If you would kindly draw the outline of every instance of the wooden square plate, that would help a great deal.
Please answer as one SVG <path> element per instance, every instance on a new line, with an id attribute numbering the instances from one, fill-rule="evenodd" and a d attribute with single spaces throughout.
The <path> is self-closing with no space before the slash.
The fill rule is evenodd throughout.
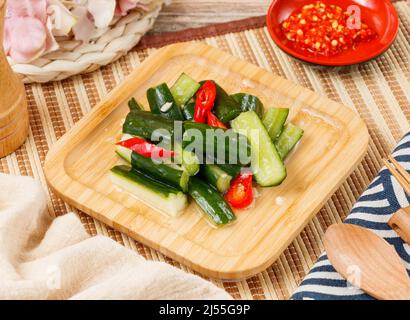
<path id="1" fill-rule="evenodd" d="M 209 277 L 228 279 L 235 279 L 249 277 L 268 268 L 301 231 L 358 164 L 366 152 L 369 136 L 364 122 L 352 110 L 282 78 L 212 47 L 197 43 L 187 43 L 168 46 L 154 53 L 68 133 L 60 139 L 49 153 L 45 165 L 45 174 L 50 185 L 65 201 L 93 217 Z M 169 218 L 115 188 L 109 179 L 109 169 L 119 161 L 114 151 L 114 145 L 121 133 L 121 126 L 128 111 L 127 102 L 133 95 L 147 106 L 145 94 L 148 88 L 163 82 L 173 83 L 183 71 L 195 79 L 214 79 L 230 93 L 245 92 L 258 95 L 267 107 L 284 106 L 291 108 L 290 120 L 305 130 L 305 135 L 299 147 L 287 163 L 288 177 L 280 187 L 262 189 L 254 207 L 246 211 L 238 212 L 238 221 L 231 226 L 220 229 L 211 228 L 201 215 L 193 202 L 181 218 Z"/>

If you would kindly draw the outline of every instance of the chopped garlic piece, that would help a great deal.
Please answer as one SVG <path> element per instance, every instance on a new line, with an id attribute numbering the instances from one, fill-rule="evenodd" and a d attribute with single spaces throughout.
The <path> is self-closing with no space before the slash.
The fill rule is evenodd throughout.
<path id="1" fill-rule="evenodd" d="M 168 102 L 164 104 L 160 109 L 160 111 L 164 113 L 169 111 L 173 104 L 172 102 Z"/>

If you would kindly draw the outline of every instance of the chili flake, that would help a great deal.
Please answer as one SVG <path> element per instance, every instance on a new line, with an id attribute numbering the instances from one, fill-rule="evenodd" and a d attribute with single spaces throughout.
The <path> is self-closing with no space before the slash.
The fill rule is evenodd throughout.
<path id="1" fill-rule="evenodd" d="M 304 6 L 295 12 L 281 24 L 282 30 L 288 41 L 292 42 L 295 48 L 315 54 L 327 56 L 333 56 L 349 49 L 353 49 L 361 42 L 365 42 L 370 41 L 377 37 L 376 32 L 364 23 L 360 23 L 360 28 L 356 29 L 348 26 L 348 21 L 352 13 L 343 10 L 340 6 L 332 5 L 327 5 L 320 1 L 318 2 Z"/>

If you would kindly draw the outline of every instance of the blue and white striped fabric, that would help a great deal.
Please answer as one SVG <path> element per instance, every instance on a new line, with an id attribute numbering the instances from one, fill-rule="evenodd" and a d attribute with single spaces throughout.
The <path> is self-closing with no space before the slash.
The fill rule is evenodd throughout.
<path id="1" fill-rule="evenodd" d="M 394 246 L 396 250 L 403 260 L 410 276 L 410 246 L 404 243 L 393 230 L 389 227 L 387 223 L 390 218 L 399 208 L 408 206 L 410 199 L 395 179 L 386 168 L 383 168 L 376 179 L 371 183 L 368 189 L 362 196 L 352 210 L 345 223 L 354 224 L 367 228 L 371 230 Z M 324 253 L 319 259 L 293 296 L 292 299 L 297 300 L 307 299 L 322 300 L 365 300 L 372 298 L 350 284 L 339 275 L 331 265 L 326 255 Z M 393 154 L 396 160 L 410 173 L 410 131 L 401 141 Z"/>

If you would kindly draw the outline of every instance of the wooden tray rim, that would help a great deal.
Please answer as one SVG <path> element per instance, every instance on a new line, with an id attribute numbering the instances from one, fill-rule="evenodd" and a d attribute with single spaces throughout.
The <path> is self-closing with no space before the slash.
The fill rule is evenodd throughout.
<path id="1" fill-rule="evenodd" d="M 254 265 L 250 263 L 247 267 L 240 270 L 217 270 L 213 267 L 202 265 L 198 261 L 194 262 L 186 259 L 178 253 L 163 247 L 115 222 L 111 218 L 100 214 L 98 208 L 90 208 L 78 201 L 66 188 L 68 183 L 60 184 L 58 180 L 63 177 L 69 181 L 70 188 L 80 188 L 87 192 L 96 192 L 73 179 L 65 172 L 64 161 L 58 161 L 58 158 L 66 158 L 68 154 L 118 106 L 126 100 L 138 86 L 128 79 L 134 78 L 137 73 L 139 79 L 143 79 L 148 75 L 153 74 L 160 68 L 161 63 L 154 69 L 147 69 L 143 66 L 163 56 L 173 57 L 175 52 L 182 52 L 186 54 L 199 54 L 204 58 L 209 58 L 217 63 L 213 58 L 207 56 L 208 50 L 217 51 L 219 56 L 218 63 L 222 64 L 224 59 L 234 59 L 252 69 L 264 73 L 264 78 L 259 80 L 261 84 L 268 86 L 274 81 L 279 80 L 283 83 L 287 83 L 291 86 L 296 86 L 293 82 L 273 74 L 250 63 L 234 57 L 223 51 L 197 42 L 188 42 L 169 45 L 157 51 L 149 57 L 104 98 L 57 142 L 49 152 L 46 158 L 44 168 L 46 179 L 49 185 L 58 196 L 71 205 L 112 227 L 153 248 L 183 264 L 187 265 L 197 271 L 212 278 L 233 279 L 247 278 L 264 270 L 271 265 L 317 213 L 362 160 L 367 150 L 369 142 L 369 136 L 367 128 L 363 120 L 349 108 L 319 95 L 310 90 L 297 85 L 301 93 L 309 95 L 323 102 L 343 108 L 343 112 L 350 113 L 352 117 L 359 121 L 358 127 L 365 133 L 366 139 L 360 142 L 361 149 L 356 151 L 355 159 L 349 167 L 341 180 L 333 186 L 325 196 L 314 205 L 308 218 L 298 226 L 286 242 L 262 264 Z M 122 207 L 115 203 L 112 207 L 117 207 L 120 212 Z M 229 71 L 241 73 L 233 67 Z M 59 171 L 58 175 L 51 176 L 51 173 Z M 126 97 L 119 102 L 118 96 Z M 114 202 L 109 199 L 107 201 Z"/>

